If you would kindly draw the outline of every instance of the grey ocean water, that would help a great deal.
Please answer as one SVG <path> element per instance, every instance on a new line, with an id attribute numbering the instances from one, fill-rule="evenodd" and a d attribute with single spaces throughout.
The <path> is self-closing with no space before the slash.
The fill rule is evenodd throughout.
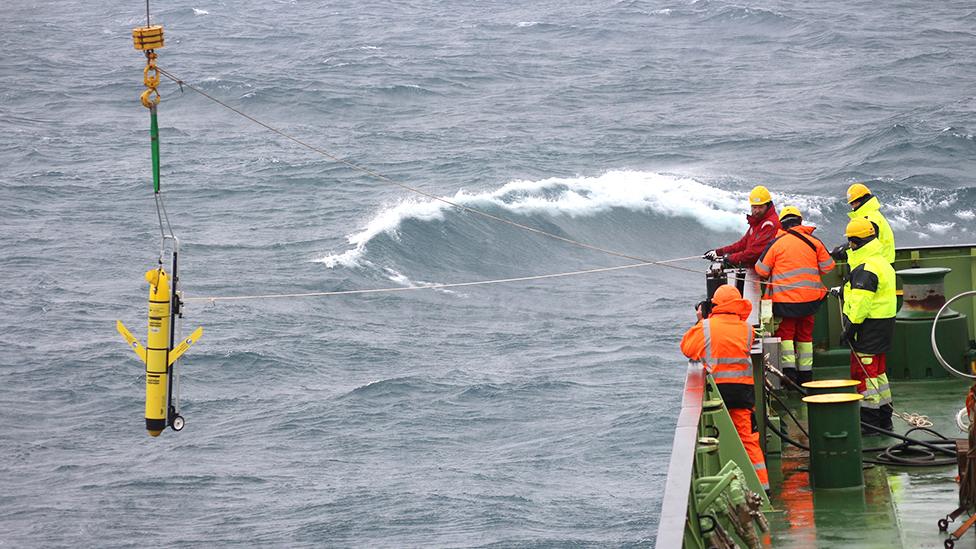
<path id="1" fill-rule="evenodd" d="M 184 431 L 150 439 L 143 430 L 143 369 L 113 328 L 117 318 L 145 338 L 145 271 L 155 265 L 159 235 L 150 183 L 148 113 L 138 104 L 143 59 L 131 46 L 130 29 L 145 22 L 142 2 L 9 2 L 0 11 L 0 380 L 0 542 L 1 546 L 650 546 L 655 533 L 685 364 L 675 347 L 704 288 L 698 274 L 653 267 L 543 281 L 345 297 L 190 303 L 184 325 L 206 330 L 184 362 Z M 972 2 L 610 1 L 583 2 L 348 2 L 171 0 L 152 2 L 153 19 L 167 27 L 159 64 L 208 93 L 333 153 L 438 196 L 592 245 L 654 260 L 690 256 L 734 239 L 744 229 L 744 195 L 756 183 L 769 185 L 779 204 L 798 204 L 828 244 L 839 240 L 846 218 L 842 192 L 853 180 L 867 180 L 885 205 L 900 245 L 972 241 L 976 214 L 976 9 Z M 314 292 L 484 280 L 620 265 L 628 262 L 460 212 L 302 149 L 168 81 L 161 87 L 162 183 L 170 219 L 183 244 L 181 279 L 188 297 Z"/>

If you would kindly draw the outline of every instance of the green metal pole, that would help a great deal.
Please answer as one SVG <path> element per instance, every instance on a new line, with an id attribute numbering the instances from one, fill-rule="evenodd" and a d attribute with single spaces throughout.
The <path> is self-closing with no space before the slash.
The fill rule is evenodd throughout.
<path id="1" fill-rule="evenodd" d="M 156 106 L 150 107 L 151 121 L 151 126 L 150 130 L 151 136 L 152 165 L 153 171 L 153 185 L 155 194 L 160 192 L 160 173 L 159 150 L 159 136 Z"/>

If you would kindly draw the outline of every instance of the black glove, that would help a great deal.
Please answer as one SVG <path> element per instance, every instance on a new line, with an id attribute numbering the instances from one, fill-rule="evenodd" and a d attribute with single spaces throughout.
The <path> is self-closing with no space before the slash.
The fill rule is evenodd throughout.
<path id="1" fill-rule="evenodd" d="M 836 261 L 846 261 L 847 257 L 846 252 L 849 248 L 849 244 L 843 244 L 833 248 L 830 252 L 831 257 Z"/>
<path id="2" fill-rule="evenodd" d="M 831 287 L 829 290 L 829 295 L 836 297 L 840 299 L 843 299 L 843 287 L 841 286 L 834 286 L 836 287 Z"/>
<path id="3" fill-rule="evenodd" d="M 841 335 L 840 340 L 840 345 L 850 347 L 854 343 L 858 325 L 853 324 L 845 322 L 845 327 Z"/>
<path id="4" fill-rule="evenodd" d="M 708 251 L 703 254 L 702 258 L 711 261 L 716 261 L 718 257 L 718 255 L 714 249 Z"/>

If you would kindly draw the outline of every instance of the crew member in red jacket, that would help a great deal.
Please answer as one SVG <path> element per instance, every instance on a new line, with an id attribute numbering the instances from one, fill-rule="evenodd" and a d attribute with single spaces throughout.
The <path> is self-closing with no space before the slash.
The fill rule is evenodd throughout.
<path id="1" fill-rule="evenodd" d="M 747 216 L 749 227 L 744 236 L 735 243 L 706 252 L 703 257 L 710 260 L 714 260 L 723 255 L 726 263 L 732 266 L 746 267 L 751 269 L 770 242 L 774 239 L 781 228 L 781 224 L 770 194 L 767 188 L 763 186 L 755 186 L 749 194 L 751 214 Z"/>
<path id="2" fill-rule="evenodd" d="M 774 239 L 781 228 L 781 224 L 768 189 L 761 185 L 753 188 L 748 196 L 752 214 L 746 216 L 749 226 L 744 236 L 735 243 L 706 252 L 703 257 L 714 262 L 721 257 L 726 267 L 742 267 L 746 268 L 743 298 L 748 300 L 753 306 L 748 322 L 753 325 L 758 325 L 759 302 L 761 295 L 761 291 L 758 278 L 753 270 L 754 265 L 764 250 Z"/>

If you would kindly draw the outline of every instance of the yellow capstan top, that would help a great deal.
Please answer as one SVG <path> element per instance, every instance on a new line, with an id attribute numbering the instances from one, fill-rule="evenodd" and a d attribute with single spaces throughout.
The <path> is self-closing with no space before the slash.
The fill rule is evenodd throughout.
<path id="1" fill-rule="evenodd" d="M 829 379 L 827 380 L 823 380 L 811 381 L 803 383 L 802 386 L 808 388 L 838 388 L 856 386 L 860 383 L 856 380 L 842 379 Z"/>
<path id="2" fill-rule="evenodd" d="M 855 393 L 832 393 L 828 394 L 822 394 L 803 397 L 802 401 L 809 404 L 826 404 L 852 402 L 862 400 L 865 396 Z"/>

